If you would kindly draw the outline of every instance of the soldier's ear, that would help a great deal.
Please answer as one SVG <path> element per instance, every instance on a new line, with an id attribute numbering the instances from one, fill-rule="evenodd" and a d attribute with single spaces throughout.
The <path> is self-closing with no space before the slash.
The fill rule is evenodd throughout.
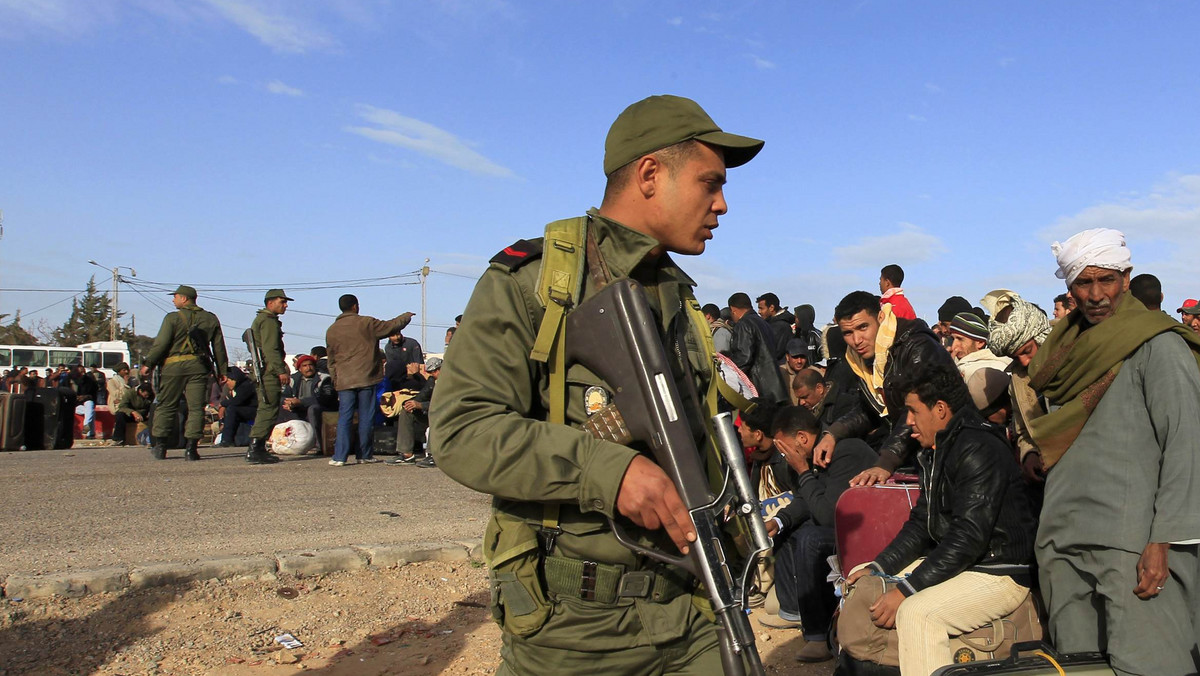
<path id="1" fill-rule="evenodd" d="M 658 188 L 658 182 L 664 177 L 666 170 L 663 164 L 654 155 L 646 155 L 635 161 L 634 181 L 639 191 L 645 199 L 655 195 Z"/>

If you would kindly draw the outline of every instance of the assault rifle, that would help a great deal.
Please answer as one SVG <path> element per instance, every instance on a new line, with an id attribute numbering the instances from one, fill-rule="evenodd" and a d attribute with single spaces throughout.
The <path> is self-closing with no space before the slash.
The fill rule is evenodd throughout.
<path id="1" fill-rule="evenodd" d="M 259 396 L 265 396 L 261 393 L 265 391 L 265 376 L 266 362 L 261 348 L 250 327 L 242 333 L 242 338 L 250 354 L 250 367 L 254 378 L 258 388 Z"/>
<path id="2" fill-rule="evenodd" d="M 758 558 L 771 547 L 729 412 L 712 417 L 710 432 L 721 455 L 719 494 L 710 486 L 704 456 L 697 445 L 658 330 L 658 322 L 637 282 L 620 278 L 572 311 L 566 319 L 566 363 L 579 363 L 603 379 L 613 392 L 616 415 L 610 410 L 592 418 L 606 417 L 599 425 L 589 421 L 588 429 L 598 436 L 643 444 L 672 480 L 695 526 L 696 541 L 690 544 L 688 556 L 667 553 L 641 545 L 629 536 L 615 519 L 608 519 L 620 544 L 641 555 L 686 569 L 703 583 L 717 619 L 723 669 L 726 676 L 760 675 L 765 673 L 746 612 L 745 595 Z M 736 522 L 746 537 L 748 552 L 738 563 L 739 554 L 731 536 L 721 528 L 727 520 Z M 612 437 L 598 432 L 597 427 L 617 431 Z"/>

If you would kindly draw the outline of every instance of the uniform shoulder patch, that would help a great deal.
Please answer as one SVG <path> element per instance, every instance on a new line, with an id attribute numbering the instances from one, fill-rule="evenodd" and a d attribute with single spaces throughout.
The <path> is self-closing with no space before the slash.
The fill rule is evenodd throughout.
<path id="1" fill-rule="evenodd" d="M 489 262 L 508 271 L 514 271 L 530 261 L 540 257 L 544 248 L 541 238 L 534 240 L 528 240 L 522 239 L 507 247 L 491 258 Z"/>

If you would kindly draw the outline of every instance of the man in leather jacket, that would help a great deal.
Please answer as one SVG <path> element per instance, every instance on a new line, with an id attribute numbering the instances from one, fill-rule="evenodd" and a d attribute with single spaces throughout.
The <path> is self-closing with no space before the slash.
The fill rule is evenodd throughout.
<path id="1" fill-rule="evenodd" d="M 896 388 L 913 370 L 933 364 L 954 367 L 953 359 L 921 319 L 909 320 L 895 317 L 887 305 L 881 311 L 878 297 L 865 291 L 855 291 L 843 298 L 835 308 L 835 321 L 846 342 L 845 363 L 856 377 L 859 393 L 859 404 L 828 426 L 814 450 L 814 463 L 825 467 L 832 457 L 834 446 L 839 440 L 855 437 L 864 439 L 881 454 L 877 465 L 854 478 L 850 485 L 869 485 L 886 480 L 911 454 L 916 446 L 911 437 L 904 410 L 903 397 Z"/>
<path id="2" fill-rule="evenodd" d="M 749 296 L 742 292 L 732 294 L 728 301 L 733 321 L 731 347 L 726 354 L 754 385 L 759 396 L 776 404 L 791 403 L 771 347 L 773 331 L 762 318 L 754 312 Z"/>
<path id="3" fill-rule="evenodd" d="M 952 661 L 949 636 L 969 632 L 1012 612 L 1024 602 L 1029 592 L 1035 523 L 1018 466 L 1000 429 L 984 421 L 972 403 L 966 385 L 954 367 L 932 364 L 895 386 L 904 396 L 907 423 L 921 447 L 919 453 L 921 493 L 906 522 L 894 539 L 873 561 L 851 572 L 846 581 L 851 585 L 865 575 L 902 576 L 897 585 L 869 608 L 876 626 L 898 629 L 900 673 L 925 675 Z"/>

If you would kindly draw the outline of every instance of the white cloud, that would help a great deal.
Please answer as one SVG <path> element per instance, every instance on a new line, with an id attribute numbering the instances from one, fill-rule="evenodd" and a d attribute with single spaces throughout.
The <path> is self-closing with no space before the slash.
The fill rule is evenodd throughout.
<path id="1" fill-rule="evenodd" d="M 681 26 L 684 21 L 682 17 L 676 16 L 677 17 L 672 17 L 667 20 L 667 24 L 673 26 Z"/>
<path id="2" fill-rule="evenodd" d="M 295 97 L 300 97 L 304 95 L 303 90 L 288 85 L 279 80 L 274 80 L 266 84 L 267 91 L 274 94 Z"/>
<path id="3" fill-rule="evenodd" d="M 276 51 L 300 53 L 316 49 L 327 48 L 334 45 L 333 39 L 319 29 L 305 26 L 298 20 L 286 15 L 281 11 L 282 5 L 264 0 L 203 0 L 206 4 L 223 17 Z"/>
<path id="4" fill-rule="evenodd" d="M 113 18 L 114 6 L 110 0 L 97 0 L 87 3 L 80 3 L 69 0 L 0 0 L 0 34 L 20 35 L 23 28 L 38 31 L 48 31 L 62 35 L 77 35 L 85 32 L 95 23 Z"/>
<path id="5" fill-rule="evenodd" d="M 412 150 L 454 167 L 478 174 L 507 178 L 516 177 L 511 169 L 498 164 L 471 148 L 469 144 L 453 134 L 434 125 L 417 119 L 404 116 L 396 112 L 367 105 L 359 105 L 360 118 L 375 126 L 346 126 L 345 131 L 382 143 Z"/>
<path id="6" fill-rule="evenodd" d="M 841 267 L 860 268 L 875 268 L 891 263 L 911 264 L 929 261 L 949 251 L 940 238 L 926 232 L 918 226 L 910 223 L 898 223 L 899 230 L 891 234 L 862 238 L 855 244 L 833 248 L 835 264 Z"/>
<path id="7" fill-rule="evenodd" d="M 934 94 L 941 94 L 944 90 L 939 86 L 931 82 L 927 82 L 924 86 L 927 92 Z"/>
<path id="8" fill-rule="evenodd" d="M 1119 200 L 1088 207 L 1073 215 L 1061 217 L 1042 232 L 1044 240 L 1062 239 L 1082 230 L 1102 227 L 1120 230 L 1130 238 L 1159 239 L 1182 245 L 1200 232 L 1200 174 L 1174 176 L 1147 194 L 1135 194 Z"/>
<path id="9" fill-rule="evenodd" d="M 760 57 L 754 54 L 747 54 L 756 68 L 764 70 L 774 69 L 777 65 L 775 63 L 766 59 Z"/>
<path id="10" fill-rule="evenodd" d="M 233 76 L 227 75 L 223 75 L 217 78 L 217 83 L 224 85 L 234 85 L 239 84 L 239 80 Z"/>
<path id="11" fill-rule="evenodd" d="M 922 123 L 928 121 L 924 116 L 913 114 L 908 114 L 907 117 L 908 120 L 914 122 L 920 122 Z"/>

